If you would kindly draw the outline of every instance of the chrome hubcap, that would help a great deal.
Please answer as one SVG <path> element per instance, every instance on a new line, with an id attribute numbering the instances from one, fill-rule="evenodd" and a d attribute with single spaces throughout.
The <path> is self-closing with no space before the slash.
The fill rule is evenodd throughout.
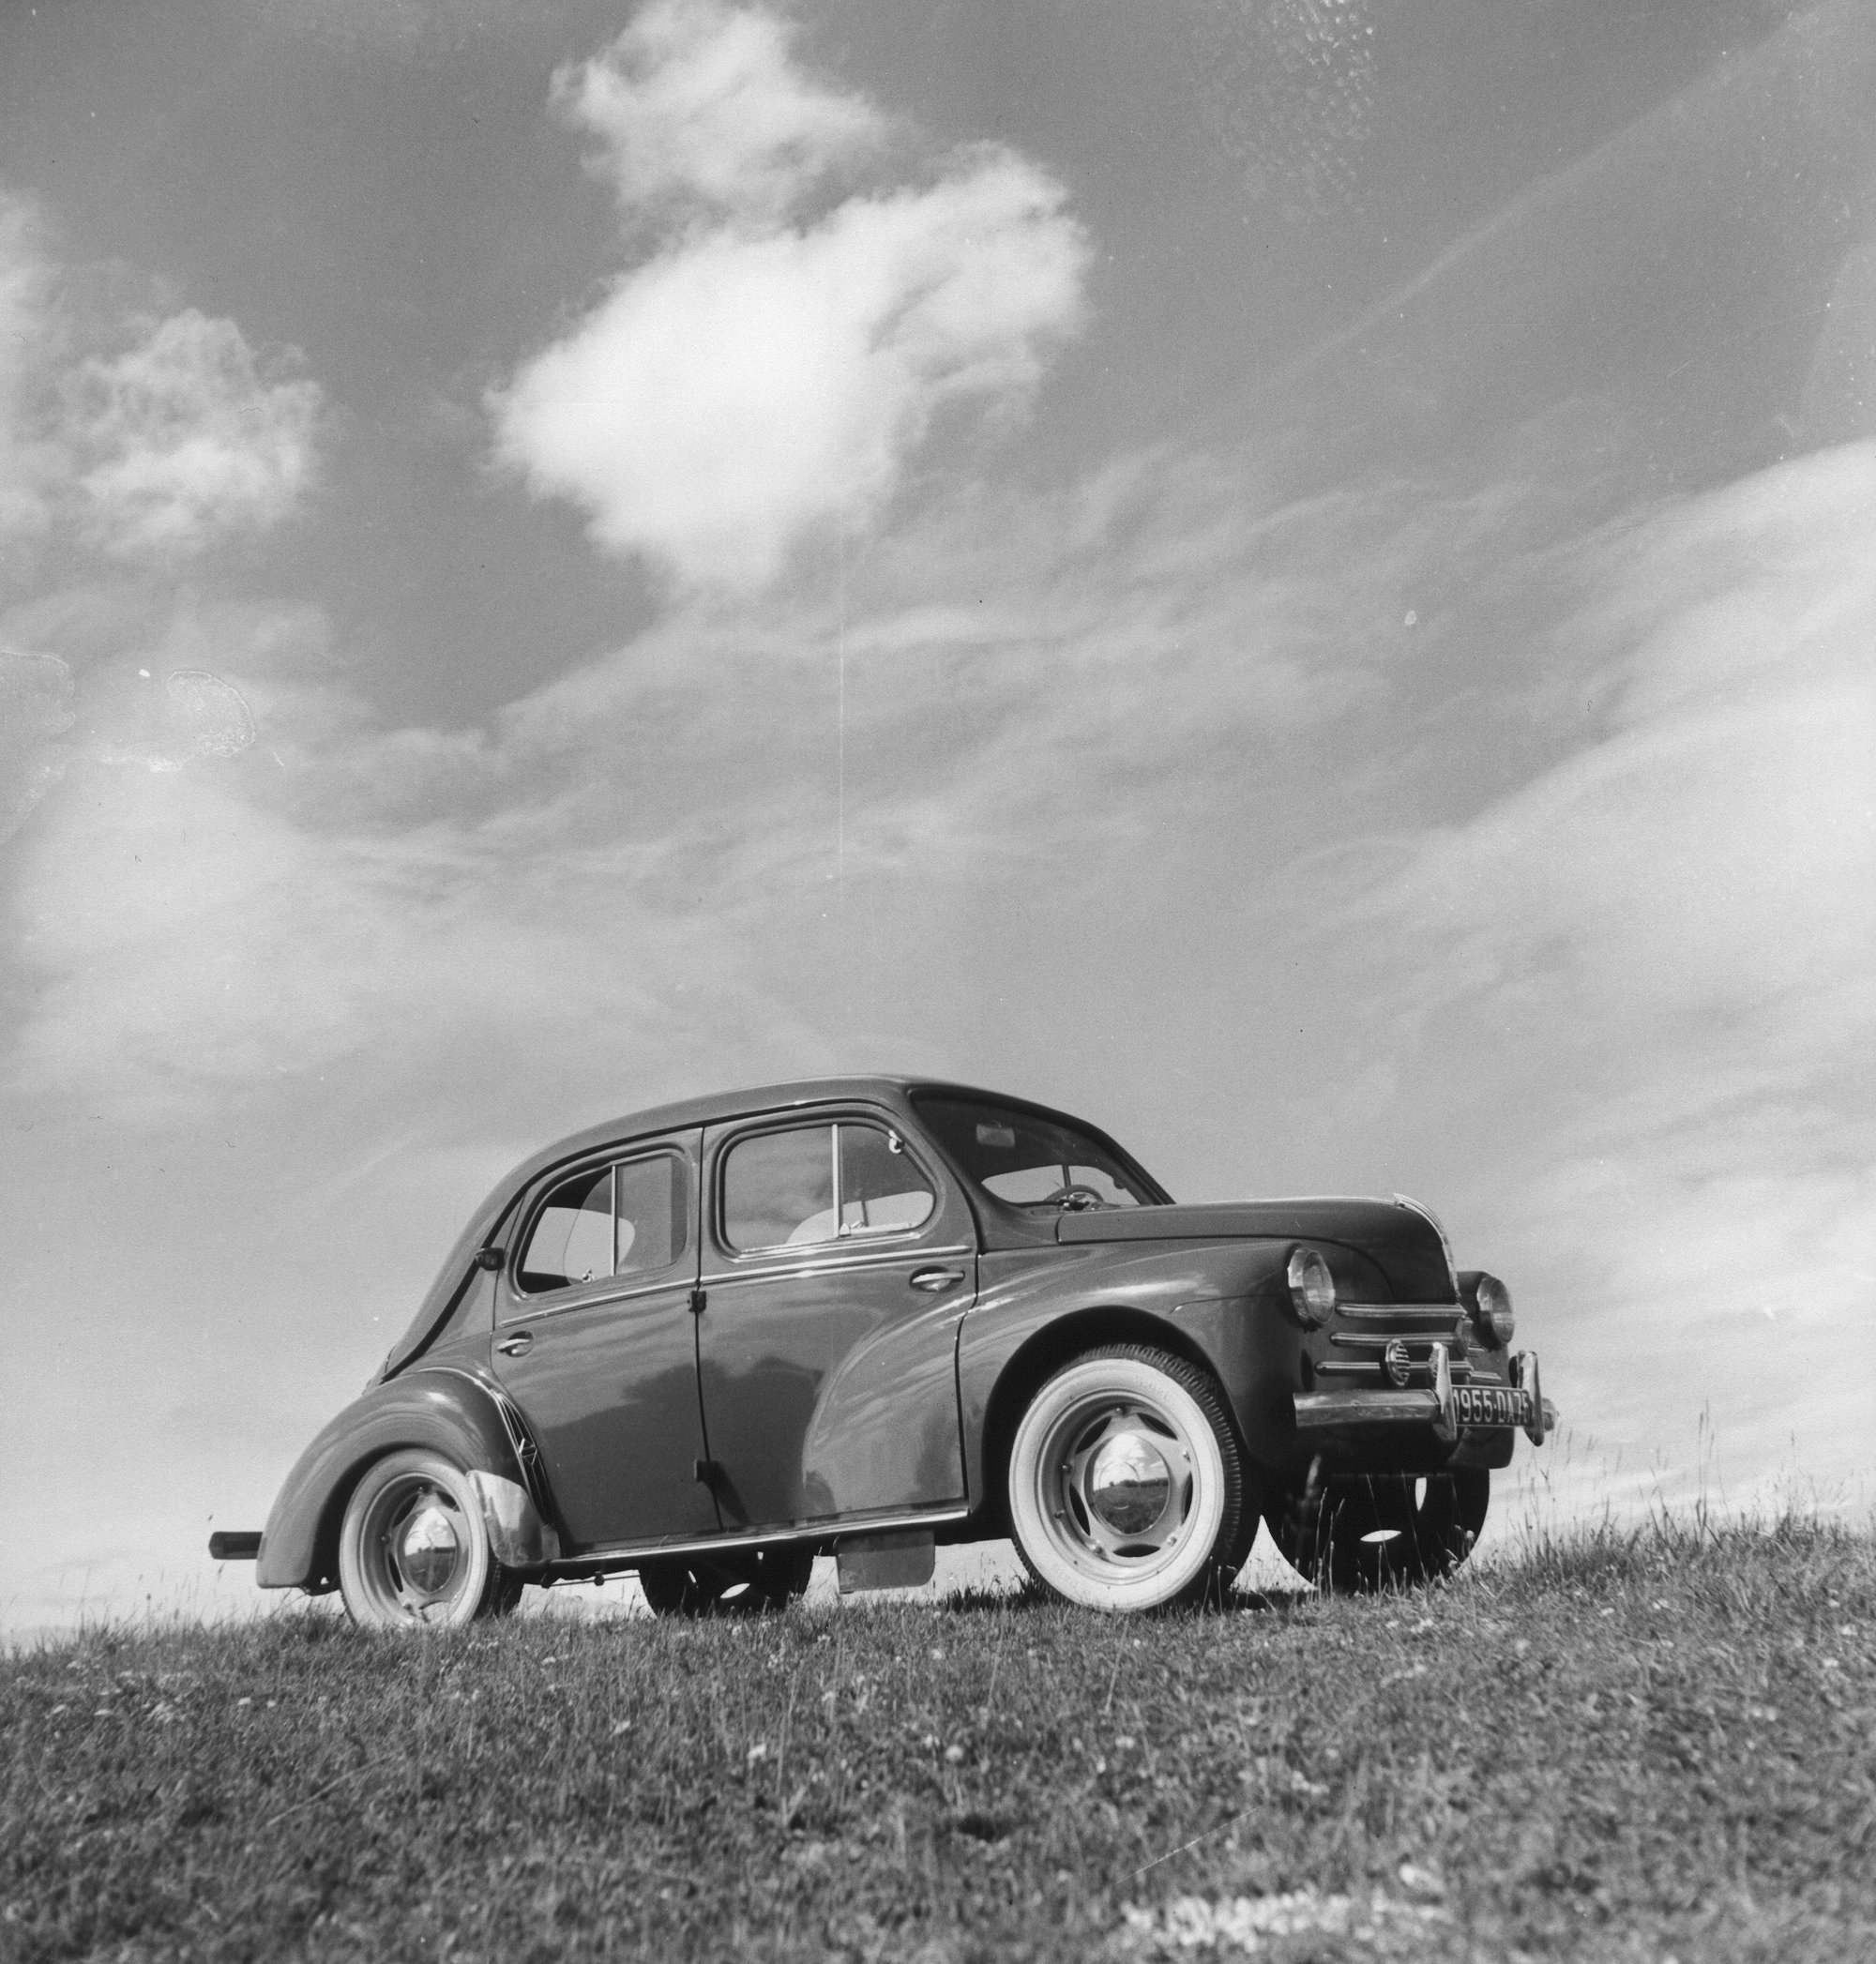
<path id="1" fill-rule="evenodd" d="M 1046 1509 L 1057 1544 L 1079 1566 L 1096 1573 L 1145 1573 L 1169 1559 L 1181 1545 L 1192 1506 L 1195 1470 L 1192 1450 L 1181 1432 L 1162 1413 L 1141 1402 L 1118 1402 L 1110 1394 L 1070 1409 L 1058 1423 L 1042 1465 L 1052 1470 L 1054 1491 L 1046 1497 Z"/>
<path id="2" fill-rule="evenodd" d="M 464 1590 L 473 1585 L 474 1553 L 471 1526 L 455 1497 L 431 1480 L 412 1477 L 392 1483 L 374 1502 L 363 1533 L 363 1585 L 388 1622 L 431 1624 L 449 1621 Z"/>
<path id="3" fill-rule="evenodd" d="M 1142 1432 L 1127 1430 L 1112 1433 L 1092 1456 L 1086 1473 L 1086 1498 L 1091 1513 L 1114 1533 L 1133 1538 L 1151 1532 L 1165 1512 L 1172 1490 L 1172 1475 L 1165 1458 Z"/>
<path id="4" fill-rule="evenodd" d="M 432 1496 L 421 1501 L 405 1519 L 396 1544 L 397 1564 L 406 1582 L 418 1594 L 432 1598 L 446 1593 L 454 1578 L 462 1554 L 454 1521 Z"/>

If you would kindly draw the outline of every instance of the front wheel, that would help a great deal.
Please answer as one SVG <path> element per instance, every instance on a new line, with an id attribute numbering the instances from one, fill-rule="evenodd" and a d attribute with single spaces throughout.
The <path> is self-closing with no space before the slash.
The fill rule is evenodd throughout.
<path id="1" fill-rule="evenodd" d="M 1008 1467 L 1008 1512 L 1017 1550 L 1036 1579 L 1067 1600 L 1111 1610 L 1141 1610 L 1192 1598 L 1229 1581 L 1247 1555 L 1259 1516 L 1223 1397 L 1209 1376 L 1180 1357 L 1145 1346 L 1119 1345 L 1090 1352 L 1059 1369 L 1038 1391 L 1017 1427 Z"/>
<path id="2" fill-rule="evenodd" d="M 1383 1474 L 1348 1476 L 1271 1492 L 1265 1518 L 1280 1553 L 1309 1580 L 1333 1593 L 1353 1594 L 1421 1584 L 1448 1576 L 1467 1558 L 1484 1523 L 1489 1507 L 1490 1473 L 1478 1468 L 1425 1475 Z"/>
<path id="3" fill-rule="evenodd" d="M 413 1449 L 394 1453 L 370 1466 L 348 1501 L 339 1539 L 341 1596 L 352 1620 L 362 1628 L 456 1627 L 479 1617 L 507 1613 L 519 1600 L 522 1579 L 495 1560 L 475 1490 L 466 1473 L 439 1453 Z"/>
<path id="4" fill-rule="evenodd" d="M 714 1558 L 697 1554 L 654 1560 L 641 1565 L 638 1578 L 648 1607 L 658 1616 L 696 1616 L 713 1613 L 752 1614 L 783 1608 L 805 1593 L 812 1574 L 812 1547 L 780 1545 L 754 1549 L 727 1551 Z"/>

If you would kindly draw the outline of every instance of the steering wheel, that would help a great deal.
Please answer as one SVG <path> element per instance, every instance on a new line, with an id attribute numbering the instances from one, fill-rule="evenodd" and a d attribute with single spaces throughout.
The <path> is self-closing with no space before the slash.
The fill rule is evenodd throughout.
<path id="1" fill-rule="evenodd" d="M 1104 1207 L 1107 1203 L 1101 1195 L 1091 1186 L 1082 1184 L 1070 1184 L 1063 1186 L 1047 1196 L 1042 1204 L 1056 1204 L 1065 1212 L 1082 1212 Z"/>

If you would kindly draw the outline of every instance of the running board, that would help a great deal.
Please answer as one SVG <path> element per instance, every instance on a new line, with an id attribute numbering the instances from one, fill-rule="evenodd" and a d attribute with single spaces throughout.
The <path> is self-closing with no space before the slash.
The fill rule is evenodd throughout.
<path id="1" fill-rule="evenodd" d="M 839 1544 L 864 1537 L 869 1539 L 927 1531 L 968 1518 L 971 1509 L 965 1505 L 928 1512 L 852 1518 L 842 1520 L 736 1532 L 689 1539 L 618 1545 L 568 1556 L 547 1565 L 539 1579 L 544 1582 L 591 1579 L 610 1572 L 631 1570 L 643 1562 L 668 1557 L 800 1542 Z"/>

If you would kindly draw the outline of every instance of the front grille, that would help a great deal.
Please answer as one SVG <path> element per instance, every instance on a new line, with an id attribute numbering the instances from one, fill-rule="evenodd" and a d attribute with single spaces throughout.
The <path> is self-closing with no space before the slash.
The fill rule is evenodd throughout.
<path id="1" fill-rule="evenodd" d="M 1339 1304 L 1335 1314 L 1339 1322 L 1362 1324 L 1358 1329 L 1337 1328 L 1327 1338 L 1331 1349 L 1354 1354 L 1320 1360 L 1315 1367 L 1318 1376 L 1351 1378 L 1362 1382 L 1392 1387 L 1380 1360 L 1388 1345 L 1398 1340 L 1406 1344 L 1409 1361 L 1407 1387 L 1433 1383 L 1432 1353 L 1437 1344 L 1446 1348 L 1452 1382 L 1470 1382 L 1475 1372 L 1459 1332 L 1463 1310 L 1432 1306 Z"/>

